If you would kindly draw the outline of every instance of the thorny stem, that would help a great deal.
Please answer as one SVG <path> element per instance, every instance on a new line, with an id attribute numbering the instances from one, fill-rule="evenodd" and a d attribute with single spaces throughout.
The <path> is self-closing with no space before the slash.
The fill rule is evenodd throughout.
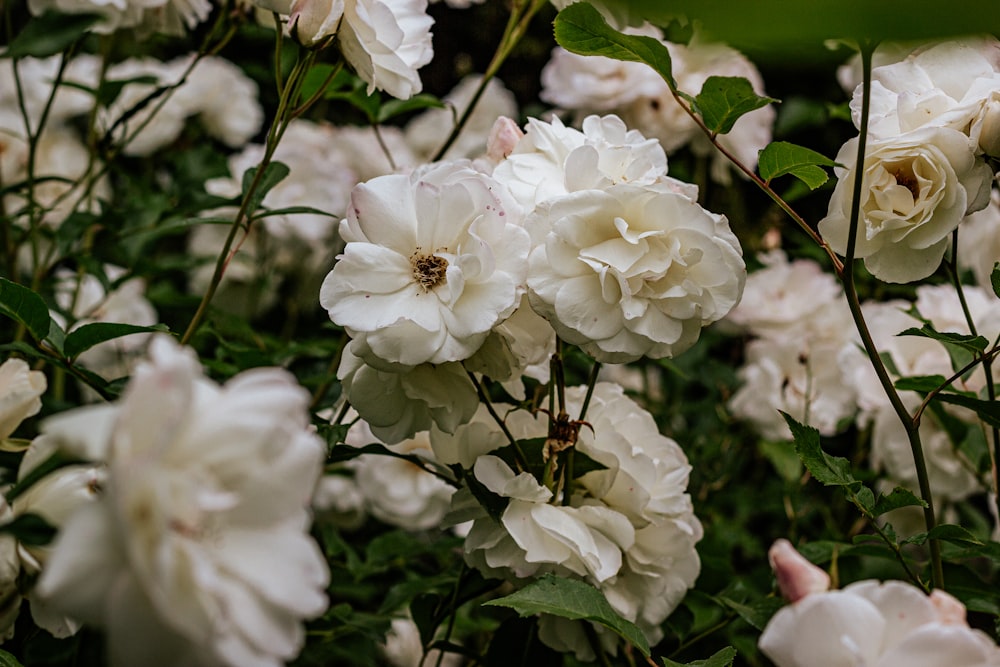
<path id="1" fill-rule="evenodd" d="M 907 435 L 914 461 L 921 497 L 925 501 L 924 516 L 927 532 L 936 526 L 933 498 L 919 432 L 919 427 L 902 401 L 879 354 L 863 316 L 856 288 L 854 271 L 857 235 L 859 231 L 860 205 L 864 180 L 864 165 L 870 104 L 871 74 L 871 62 L 875 44 L 865 41 L 860 46 L 863 73 L 861 122 L 854 175 L 850 223 L 847 245 L 841 278 L 851 313 L 865 349 L 880 382 Z M 929 540 L 932 581 L 934 588 L 943 587 L 943 572 L 939 541 Z"/>
<path id="2" fill-rule="evenodd" d="M 432 158 L 432 162 L 440 160 L 456 140 L 470 117 L 491 79 L 495 77 L 501 67 L 525 33 L 531 21 L 541 8 L 547 4 L 547 0 L 521 0 L 514 4 L 498 48 L 486 69 L 480 83 L 471 99 L 443 145 Z"/>

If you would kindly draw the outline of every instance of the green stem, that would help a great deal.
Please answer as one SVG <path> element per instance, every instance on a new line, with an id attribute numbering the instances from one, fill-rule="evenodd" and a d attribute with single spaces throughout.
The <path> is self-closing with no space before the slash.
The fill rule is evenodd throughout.
<path id="1" fill-rule="evenodd" d="M 531 21 L 541 8 L 546 5 L 548 0 L 521 0 L 521 2 L 515 2 L 499 45 L 483 75 L 482 79 L 474 94 L 444 143 L 431 160 L 432 162 L 440 160 L 457 139 L 462 130 L 468 121 L 491 79 L 495 77 L 497 73 L 526 32 Z"/>
<path id="2" fill-rule="evenodd" d="M 861 213 L 860 205 L 864 181 L 864 166 L 868 127 L 871 91 L 871 63 L 874 44 L 865 41 L 860 48 L 864 75 L 861 120 L 854 174 L 850 223 L 843 270 L 841 277 L 850 310 L 865 349 L 880 382 L 907 435 L 914 461 L 921 497 L 925 501 L 924 516 L 927 532 L 936 526 L 933 498 L 919 432 L 919 426 L 903 403 L 878 352 L 863 315 L 856 287 L 854 270 L 857 238 Z M 939 541 L 929 540 L 933 587 L 938 588 L 943 587 L 943 571 Z"/>
<path id="3" fill-rule="evenodd" d="M 519 468 L 519 472 L 525 472 L 528 468 L 527 459 L 516 439 L 512 434 L 503 420 L 496 411 L 478 378 L 471 372 L 466 369 L 466 373 L 474 385 L 481 402 L 484 404 L 491 416 L 498 425 L 512 447 L 515 454 L 515 458 Z"/>

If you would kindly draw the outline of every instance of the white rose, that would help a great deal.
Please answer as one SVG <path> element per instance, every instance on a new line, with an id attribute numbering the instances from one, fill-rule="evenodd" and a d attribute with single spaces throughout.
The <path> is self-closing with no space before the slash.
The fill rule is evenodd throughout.
<path id="1" fill-rule="evenodd" d="M 958 131 L 940 127 L 926 127 L 896 137 L 869 141 L 862 174 L 862 196 L 855 254 L 875 276 L 887 282 L 910 282 L 927 277 L 936 270 L 950 241 L 950 234 L 968 213 L 984 207 L 988 201 L 992 173 L 984 161 L 975 158 L 970 140 Z M 850 212 L 855 179 L 859 177 L 853 170 L 858 142 L 857 138 L 847 141 L 835 160 L 849 167 L 836 169 L 839 179 L 831 199 L 827 216 L 819 224 L 819 231 L 837 253 L 844 254 L 847 248 Z"/>
<path id="2" fill-rule="evenodd" d="M 968 626 L 963 617 L 958 621 L 949 610 L 963 605 L 943 591 L 936 591 L 930 598 L 917 588 L 904 582 L 867 580 L 854 583 L 841 590 L 813 593 L 781 609 L 769 622 L 759 640 L 758 647 L 779 667 L 831 667 L 844 664 L 862 664 L 874 667 L 936 667 L 947 664 L 959 664 L 969 667 L 988 667 L 1000 664 L 1000 651 L 985 634 Z"/>
<path id="3" fill-rule="evenodd" d="M 309 428 L 308 395 L 283 369 L 256 369 L 237 375 L 222 387 L 205 378 L 194 354 L 177 346 L 168 336 L 158 336 L 150 346 L 151 361 L 137 369 L 118 404 L 67 412 L 45 432 L 74 449 L 105 455 L 108 479 L 101 496 L 72 514 L 58 535 L 35 591 L 55 611 L 106 628 L 111 665 L 280 665 L 296 656 L 305 638 L 301 620 L 318 616 L 326 609 L 329 574 L 324 557 L 308 533 L 310 499 L 322 466 L 324 445 Z"/>
<path id="4" fill-rule="evenodd" d="M 389 362 L 415 366 L 424 362 L 436 364 L 467 359 L 482 345 L 492 328 L 514 312 L 522 297 L 529 238 L 519 223 L 516 205 L 505 201 L 501 185 L 463 163 L 440 163 L 407 175 L 387 175 L 357 186 L 352 193 L 347 219 L 341 222 L 340 235 L 348 243 L 321 287 L 320 302 L 335 323 L 344 327 L 352 337 L 363 338 L 374 356 Z"/>
<path id="5" fill-rule="evenodd" d="M 47 388 L 47 382 L 44 374 L 39 371 L 32 371 L 24 360 L 11 358 L 4 361 L 0 368 L 0 440 L 8 438 L 25 419 L 38 413 L 41 408 L 41 396 Z"/>
<path id="6" fill-rule="evenodd" d="M 971 214 L 965 218 L 959 227 L 957 260 L 962 269 L 971 269 L 978 285 L 982 288 L 992 290 L 991 277 L 994 266 L 1000 259 L 1000 234 L 996 234 L 1000 227 L 1000 190 L 993 188 L 990 204 L 982 210 Z"/>
<path id="7" fill-rule="evenodd" d="M 432 59 L 433 53 L 430 28 L 434 21 L 426 12 L 427 0 L 349 0 L 345 2 L 343 19 L 337 36 L 341 51 L 360 77 L 369 84 L 367 91 L 370 95 L 377 88 L 397 98 L 406 99 L 421 91 L 422 84 L 417 70 Z"/>
<path id="8" fill-rule="evenodd" d="M 600 361 L 621 363 L 647 356 L 653 358 L 670 357 L 686 350 L 697 340 L 702 327 L 725 316 L 740 298 L 746 274 L 739 244 L 724 216 L 712 214 L 668 185 L 657 184 L 644 186 L 616 185 L 604 190 L 590 190 L 573 193 L 540 206 L 525 224 L 538 229 L 543 241 L 535 247 L 529 259 L 529 296 L 533 308 L 550 321 L 563 340 L 576 344 Z"/>

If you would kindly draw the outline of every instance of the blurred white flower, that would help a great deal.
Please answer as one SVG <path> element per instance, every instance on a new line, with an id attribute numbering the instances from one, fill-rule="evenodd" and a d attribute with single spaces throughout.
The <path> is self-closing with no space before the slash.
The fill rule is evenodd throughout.
<path id="1" fill-rule="evenodd" d="M 405 129 L 406 141 L 421 161 L 429 161 L 443 144 L 451 132 L 457 121 L 465 111 L 482 80 L 482 75 L 467 75 L 441 100 L 447 107 L 427 109 L 408 123 Z M 486 152 L 486 141 L 491 129 L 498 117 L 516 117 L 518 113 L 517 102 L 512 92 L 497 78 L 492 78 L 488 83 L 475 108 L 456 140 L 444 155 L 442 159 L 479 158 Z"/>
<path id="2" fill-rule="evenodd" d="M 106 264 L 103 275 L 112 286 L 108 290 L 98 277 L 89 273 L 82 274 L 66 269 L 58 269 L 55 274 L 55 299 L 58 306 L 73 318 L 70 331 L 91 323 L 114 323 L 153 327 L 159 320 L 156 310 L 145 297 L 145 280 L 137 277 L 125 279 L 126 271 L 120 267 Z M 83 352 L 77 359 L 82 365 L 109 380 L 128 375 L 149 339 L 149 333 L 136 333 L 103 342 Z M 56 320 L 63 320 L 62 316 L 54 314 Z"/>
<path id="3" fill-rule="evenodd" d="M 669 185 L 657 183 L 649 186 L 615 185 L 603 190 L 578 191 L 538 207 L 525 224 L 542 239 L 529 256 L 529 297 L 533 308 L 549 320 L 562 339 L 579 346 L 601 362 L 624 363 L 645 356 L 653 358 L 671 357 L 689 348 L 697 339 L 702 327 L 725 316 L 740 298 L 746 274 L 739 244 L 725 217 L 708 212 Z"/>
<path id="4" fill-rule="evenodd" d="M 749 343 L 745 350 L 746 361 L 738 372 L 742 383 L 727 405 L 736 417 L 749 420 L 762 436 L 771 440 L 791 440 L 791 432 L 779 411 L 787 413 L 797 421 L 814 427 L 824 435 L 834 435 L 856 410 L 856 392 L 841 368 L 840 354 L 846 342 L 829 342 L 758 339 Z M 846 330 L 847 320 L 837 330 Z"/>
<path id="5" fill-rule="evenodd" d="M 959 226 L 957 259 L 960 267 L 972 270 L 976 283 L 984 289 L 992 290 L 991 275 L 995 264 L 1000 261 L 1000 207 L 1000 190 L 993 188 L 989 205 L 982 210 L 968 215 Z"/>
<path id="6" fill-rule="evenodd" d="M 256 665 L 277 667 L 298 654 L 305 636 L 300 620 L 320 615 L 326 608 L 327 565 L 318 547 L 308 535 L 309 504 L 321 467 L 324 447 L 309 429 L 308 396 L 285 371 L 275 368 L 246 371 L 220 386 L 204 377 L 193 351 L 182 349 L 166 336 L 157 336 L 150 346 L 151 361 L 137 369 L 119 404 L 71 411 L 45 424 L 45 432 L 70 451 L 104 457 L 108 478 L 101 497 L 75 511 L 57 537 L 35 592 L 57 612 L 106 628 L 111 665 Z"/>
<path id="7" fill-rule="evenodd" d="M 263 111 L 259 103 L 257 85 L 239 68 L 224 59 L 214 56 L 203 57 L 182 84 L 164 93 L 166 101 L 158 97 L 137 112 L 131 113 L 159 86 L 170 87 L 180 82 L 192 59 L 190 55 L 163 62 L 147 58 L 129 59 L 108 68 L 107 79 L 118 81 L 129 81 L 112 104 L 99 115 L 99 123 L 105 132 L 114 127 L 114 135 L 119 142 L 135 134 L 122 149 L 126 155 L 147 156 L 169 145 L 179 137 L 190 117 L 199 117 L 207 133 L 232 148 L 241 147 L 259 131 L 263 122 Z M 136 81 L 151 77 L 156 83 Z"/>
<path id="8" fill-rule="evenodd" d="M 8 438 L 25 419 L 38 413 L 42 406 L 40 397 L 47 388 L 46 376 L 41 372 L 32 370 L 23 359 L 9 358 L 0 365 L 0 440 Z"/>
<path id="9" fill-rule="evenodd" d="M 775 250 L 757 257 L 765 267 L 748 274 L 741 300 L 724 320 L 737 325 L 751 335 L 777 340 L 801 339 L 807 328 L 813 337 L 827 333 L 837 336 L 845 329 L 824 312 L 836 303 L 846 304 L 842 289 L 834 276 L 824 271 L 818 263 L 812 260 L 801 259 L 789 262 L 783 250 Z M 849 314 L 838 308 L 838 314 Z"/>
<path id="10" fill-rule="evenodd" d="M 457 653 L 445 652 L 442 657 L 440 650 L 436 649 L 429 651 L 425 654 L 418 627 L 410 617 L 393 619 L 388 633 L 381 648 L 386 661 L 393 667 L 459 667 L 464 661 L 463 656 Z"/>
<path id="11" fill-rule="evenodd" d="M 405 460 L 388 456 L 371 454 L 358 457 L 350 462 L 350 467 L 354 470 L 357 486 L 365 500 L 365 505 L 372 516 L 388 524 L 407 530 L 423 530 L 439 527 L 450 506 L 450 500 L 456 488 L 417 465 Z M 412 455 L 431 462 L 436 461 L 430 443 L 429 432 L 421 431 L 411 438 L 396 444 L 387 444 L 387 448 L 398 454 Z M 364 421 L 360 420 L 351 426 L 345 440 L 346 445 L 360 447 L 380 441 Z"/>
<path id="12" fill-rule="evenodd" d="M 337 126 L 334 131 L 334 150 L 344 165 L 356 174 L 357 182 L 364 182 L 384 175 L 410 171 L 421 163 L 415 155 L 407 142 L 402 129 L 390 125 L 374 126 Z"/>
<path id="13" fill-rule="evenodd" d="M 348 243 L 334 268 L 324 281 L 320 293 L 320 302 L 335 323 L 344 327 L 353 338 L 363 338 L 372 355 L 385 361 L 413 366 L 424 363 L 438 364 L 468 358 L 482 345 L 492 328 L 513 313 L 523 294 L 529 238 L 520 224 L 516 204 L 508 202 L 501 185 L 462 162 L 433 164 L 410 175 L 385 175 L 357 186 L 352 193 L 347 219 L 341 222 L 340 236 Z"/>
<path id="14" fill-rule="evenodd" d="M 459 425 L 469 420 L 476 411 L 479 401 L 476 389 L 460 363 L 422 364 L 412 367 L 391 364 L 369 365 L 361 356 L 372 358 L 362 340 L 353 340 L 344 350 L 338 373 L 347 400 L 358 412 L 379 439 L 387 443 L 397 443 L 414 436 L 417 432 L 428 430 L 433 424 L 447 432 L 454 432 Z"/>
<path id="15" fill-rule="evenodd" d="M 50 11 L 66 14 L 81 13 L 99 14 L 103 18 L 91 28 L 95 33 L 108 34 L 119 29 L 134 28 L 141 34 L 156 32 L 181 37 L 207 18 L 214 5 L 208 0 L 29 0 L 28 7 L 35 16 Z"/>
<path id="16" fill-rule="evenodd" d="M 61 60 L 61 56 L 52 56 L 45 58 L 24 57 L 0 62 L 0 90 L 9 91 L 17 90 L 14 74 L 15 62 L 20 80 L 25 109 L 35 128 L 52 93 L 52 87 L 58 72 Z M 47 123 L 61 123 L 69 118 L 89 112 L 95 103 L 93 95 L 67 83 L 93 88 L 97 86 L 100 75 L 101 61 L 99 57 L 87 54 L 81 54 L 69 60 L 62 76 L 63 83 L 54 96 L 48 115 Z M 0 100 L 0 106 L 19 112 L 16 94 L 5 94 Z"/>
<path id="17" fill-rule="evenodd" d="M 966 622 L 964 605 L 943 590 L 936 590 L 929 596 L 913 585 L 900 581 L 865 580 L 853 583 L 841 590 L 817 590 L 815 585 L 806 585 L 801 596 L 772 617 L 758 641 L 759 649 L 779 667 L 832 667 L 842 665 L 937 667 L 954 664 L 969 667 L 994 667 L 1000 664 L 1000 650 L 985 633 L 970 628 Z M 783 578 L 799 579 L 810 577 L 809 569 L 816 567 L 804 562 L 790 573 L 786 557 L 772 561 L 781 582 Z"/>
<path id="18" fill-rule="evenodd" d="M 967 214 L 985 207 L 989 200 L 992 172 L 983 160 L 975 158 L 970 140 L 962 132 L 942 127 L 924 127 L 902 135 L 868 142 L 861 176 L 854 172 L 858 139 L 849 140 L 839 152 L 836 161 L 848 167 L 835 169 L 839 179 L 830 201 L 828 214 L 819 224 L 819 231 L 835 251 L 843 255 L 847 248 L 854 179 L 862 178 L 862 196 L 855 252 L 872 274 L 887 282 L 905 283 L 925 278 L 936 270 L 950 242 L 951 233 Z"/>

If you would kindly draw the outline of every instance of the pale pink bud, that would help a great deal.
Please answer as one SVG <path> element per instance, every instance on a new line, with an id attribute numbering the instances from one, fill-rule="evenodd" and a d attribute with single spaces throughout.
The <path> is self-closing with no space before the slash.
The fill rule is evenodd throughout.
<path id="1" fill-rule="evenodd" d="M 487 155 L 491 161 L 498 163 L 508 157 L 524 134 L 513 119 L 501 115 L 496 120 L 489 133 L 487 145 Z"/>
<path id="2" fill-rule="evenodd" d="M 945 625 L 956 625 L 967 626 L 966 613 L 966 608 L 961 602 L 951 595 L 941 589 L 936 589 L 930 594 L 929 598 L 937 613 L 939 622 Z"/>
<path id="3" fill-rule="evenodd" d="M 768 552 L 769 561 L 782 594 L 790 602 L 795 602 L 810 594 L 828 591 L 830 584 L 830 577 L 825 571 L 809 562 L 785 539 L 777 539 Z"/>
<path id="4" fill-rule="evenodd" d="M 313 46 L 336 33 L 344 12 L 344 0 L 293 0 L 289 20 L 289 25 L 292 35 L 302 44 L 306 46 Z"/>

